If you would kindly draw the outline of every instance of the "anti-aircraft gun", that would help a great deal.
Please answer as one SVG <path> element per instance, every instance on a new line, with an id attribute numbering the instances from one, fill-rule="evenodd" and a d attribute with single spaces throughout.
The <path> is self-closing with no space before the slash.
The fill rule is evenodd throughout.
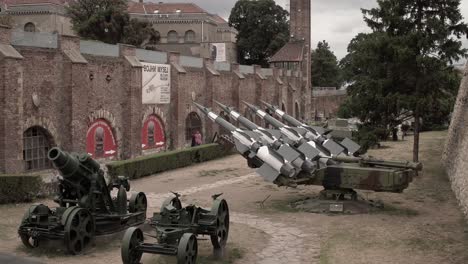
<path id="1" fill-rule="evenodd" d="M 43 240 L 63 240 L 68 252 L 72 254 L 80 254 L 91 245 L 96 235 L 103 235 L 118 232 L 143 223 L 146 218 L 147 200 L 144 192 L 132 193 L 131 197 L 127 200 L 127 192 L 131 189 L 127 178 L 121 177 L 107 184 L 99 164 L 87 154 L 68 153 L 53 147 L 48 153 L 48 158 L 60 173 L 58 193 L 54 200 L 60 207 L 53 208 L 40 204 L 31 206 L 25 214 L 18 231 L 20 237 L 24 245 L 29 248 L 38 247 Z M 111 192 L 115 187 L 118 191 L 116 197 L 112 199 Z"/>
<path id="2" fill-rule="evenodd" d="M 194 205 L 190 205 L 183 207 L 179 198 L 180 194 L 174 193 L 175 196 L 167 198 L 162 204 L 160 212 L 155 212 L 153 216 L 150 220 L 151 227 L 154 228 L 155 234 L 146 234 L 146 236 L 156 238 L 157 243 L 151 242 L 145 242 L 142 230 L 136 227 L 131 227 L 126 231 L 122 241 L 121 250 L 121 256 L 124 264 L 130 264 L 139 263 L 143 253 L 158 254 L 173 256 L 177 256 L 177 264 L 195 264 L 197 260 L 198 250 L 197 236 L 209 236 L 213 247 L 213 253 L 216 258 L 221 258 L 228 239 L 230 222 L 228 205 L 226 201 L 219 197 L 223 194 L 216 194 L 212 196 L 213 202 L 211 209 L 205 209 Z"/>
<path id="3" fill-rule="evenodd" d="M 365 157 L 356 157 L 352 155 L 357 151 L 353 141 L 339 143 L 321 134 L 313 128 L 303 125 L 299 127 L 290 127 L 277 120 L 259 108 L 250 104 L 245 103 L 261 117 L 278 130 L 264 130 L 288 143 L 305 156 L 309 160 L 315 165 L 309 170 L 303 170 L 297 166 L 293 167 L 296 173 L 290 174 L 284 174 L 280 170 L 276 170 L 268 177 L 269 171 L 256 171 L 267 180 L 274 176 L 277 180 L 271 181 L 279 186 L 316 185 L 323 186 L 326 192 L 338 193 L 338 197 L 346 194 L 351 194 L 352 198 L 356 198 L 355 189 L 383 192 L 401 192 L 407 188 L 416 172 L 422 169 L 422 164 L 403 161 L 386 161 Z M 230 127 L 229 131 L 235 131 L 246 136 L 248 130 L 239 129 L 206 108 L 197 104 L 195 105 L 214 121 L 224 128 Z M 279 167 L 291 164 L 290 161 L 267 145 L 261 146 L 275 157 Z M 236 143 L 237 150 L 242 153 L 241 149 L 247 152 L 252 151 L 252 147 L 248 144 L 239 148 Z M 237 112 L 230 111 L 225 110 L 238 121 L 244 124 L 238 116 Z M 255 157 L 261 162 L 266 163 L 270 157 L 260 156 Z M 253 138 L 249 139 L 258 145 L 262 143 Z M 253 128 L 246 125 L 248 129 Z"/>

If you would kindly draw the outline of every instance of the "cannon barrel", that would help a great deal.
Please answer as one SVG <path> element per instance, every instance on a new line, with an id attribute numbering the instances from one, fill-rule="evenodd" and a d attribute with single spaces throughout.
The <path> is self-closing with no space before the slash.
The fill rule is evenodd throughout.
<path id="1" fill-rule="evenodd" d="M 383 160 L 375 159 L 367 157 L 363 157 L 341 156 L 337 156 L 332 158 L 333 160 L 346 163 L 358 163 L 366 165 L 370 165 L 388 167 L 394 168 L 409 169 L 420 171 L 423 169 L 423 165 L 419 162 L 401 161 Z"/>
<path id="2" fill-rule="evenodd" d="M 83 177 L 87 177 L 91 173 L 97 173 L 100 169 L 100 165 L 89 156 L 90 155 L 84 154 L 82 155 L 70 154 L 61 150 L 58 148 L 53 148 L 49 150 L 48 155 L 49 160 L 51 161 L 63 177 L 69 180 L 78 180 Z"/>

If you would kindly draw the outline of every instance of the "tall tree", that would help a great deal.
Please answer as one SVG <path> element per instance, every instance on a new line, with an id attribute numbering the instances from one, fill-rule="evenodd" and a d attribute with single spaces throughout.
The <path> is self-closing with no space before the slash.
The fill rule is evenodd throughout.
<path id="1" fill-rule="evenodd" d="M 341 76 L 340 69 L 338 65 L 338 61 L 335 55 L 330 49 L 329 45 L 325 40 L 318 43 L 317 48 L 311 52 L 311 56 L 312 64 L 311 69 L 312 87 L 335 87 L 340 88 L 341 84 Z"/>
<path id="2" fill-rule="evenodd" d="M 89 39 L 98 40 L 107 43 L 113 44 L 120 43 L 131 44 L 140 47 L 147 43 L 159 41 L 159 37 L 149 23 L 132 19 L 131 21 L 127 9 L 127 0 L 78 0 L 71 1 L 67 11 L 71 18 L 72 26 L 76 33 L 81 37 Z"/>
<path id="3" fill-rule="evenodd" d="M 231 12 L 229 19 L 229 25 L 233 27 L 238 31 L 237 40 L 237 47 L 239 56 L 239 62 L 243 64 L 256 64 L 268 67 L 268 59 L 289 41 L 288 12 L 280 6 L 276 4 L 274 0 L 238 0 Z"/>
<path id="4" fill-rule="evenodd" d="M 368 34 L 361 34 L 352 41 L 349 47 L 349 55 L 342 61 L 348 76 L 355 75 L 348 80 L 352 82 L 350 90 L 351 97 L 360 100 L 361 96 L 378 99 L 374 104 L 368 106 L 367 110 L 376 115 L 382 112 L 382 108 L 389 109 L 393 116 L 399 116 L 407 111 L 413 115 L 415 122 L 414 128 L 415 132 L 413 152 L 413 161 L 419 161 L 419 142 L 420 118 L 424 118 L 426 110 L 438 107 L 438 99 L 450 94 L 453 89 L 453 68 L 450 64 L 466 55 L 467 50 L 463 49 L 460 39 L 463 35 L 468 35 L 468 26 L 462 22 L 463 17 L 460 12 L 460 0 L 378 0 L 378 7 L 371 9 L 363 9 L 364 20 L 374 33 Z"/>

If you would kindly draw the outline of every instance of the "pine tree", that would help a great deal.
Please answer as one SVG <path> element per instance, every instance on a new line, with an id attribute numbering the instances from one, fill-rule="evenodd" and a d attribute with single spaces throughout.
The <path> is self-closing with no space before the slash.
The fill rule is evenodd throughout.
<path id="1" fill-rule="evenodd" d="M 371 9 L 363 9 L 364 19 L 373 32 L 369 34 L 361 34 L 352 41 L 348 48 L 349 54 L 342 62 L 348 80 L 352 84 L 349 91 L 351 98 L 355 99 L 352 105 L 358 104 L 362 111 L 367 110 L 374 118 L 389 119 L 398 121 L 404 114 L 411 113 L 415 121 L 414 127 L 415 131 L 413 153 L 413 161 L 419 161 L 419 144 L 420 118 L 424 118 L 425 112 L 438 107 L 439 99 L 455 93 L 453 74 L 454 70 L 451 64 L 466 55 L 467 50 L 462 48 L 460 37 L 468 35 L 468 27 L 464 22 L 459 8 L 461 0 L 378 0 L 378 7 Z M 363 105 L 363 101 L 369 104 Z"/>
<path id="2" fill-rule="evenodd" d="M 318 43 L 317 48 L 311 52 L 311 56 L 312 62 L 311 71 L 312 87 L 336 87 L 339 89 L 341 85 L 341 76 L 337 58 L 331 50 L 329 45 L 325 40 Z"/>

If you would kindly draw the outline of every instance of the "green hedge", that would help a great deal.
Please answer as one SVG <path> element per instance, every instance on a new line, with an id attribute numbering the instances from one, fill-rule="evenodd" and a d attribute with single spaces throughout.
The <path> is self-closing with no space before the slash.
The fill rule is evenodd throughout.
<path id="1" fill-rule="evenodd" d="M 134 159 L 114 162 L 107 164 L 109 174 L 114 177 L 117 176 L 125 176 L 134 179 L 151 175 L 156 173 L 179 168 L 206 161 L 211 160 L 225 156 L 231 152 L 218 144 L 208 144 L 196 147 L 188 148 L 187 149 L 165 152 L 153 155 L 141 157 Z"/>
<path id="2" fill-rule="evenodd" d="M 31 201 L 42 193 L 43 189 L 43 182 L 41 176 L 17 175 L 0 175 L 0 204 L 10 203 L 27 202 Z"/>

